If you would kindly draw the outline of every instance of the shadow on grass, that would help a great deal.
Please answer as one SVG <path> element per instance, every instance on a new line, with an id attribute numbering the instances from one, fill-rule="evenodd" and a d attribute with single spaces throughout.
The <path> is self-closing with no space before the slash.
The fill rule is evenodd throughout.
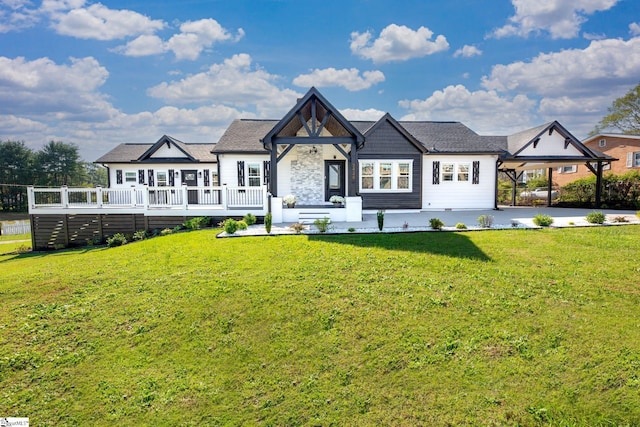
<path id="1" fill-rule="evenodd" d="M 405 232 L 403 233 L 380 233 L 358 234 L 325 235 L 319 234 L 309 235 L 309 240 L 351 245 L 358 247 L 374 247 L 392 250 L 434 254 L 452 257 L 485 261 L 492 260 L 470 240 L 466 233 L 438 232 Z"/>
<path id="2" fill-rule="evenodd" d="M 68 248 L 59 250 L 41 251 L 14 252 L 0 253 L 0 264 L 13 260 L 18 260 L 32 258 L 38 258 L 54 256 L 63 256 L 80 254 L 107 249 L 107 246 L 92 246 L 90 247 L 86 247 Z"/>

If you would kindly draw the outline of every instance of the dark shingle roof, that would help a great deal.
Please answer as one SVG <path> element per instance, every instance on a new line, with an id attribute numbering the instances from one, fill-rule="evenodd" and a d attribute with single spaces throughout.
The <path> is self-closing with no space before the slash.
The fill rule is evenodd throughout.
<path id="1" fill-rule="evenodd" d="M 211 153 L 214 144 L 206 144 L 200 143 L 188 144 L 171 137 L 164 135 L 158 142 L 151 144 L 124 143 L 120 144 L 115 148 L 95 161 L 95 163 L 138 163 L 145 154 L 149 154 L 149 150 L 161 141 L 169 140 L 197 162 L 214 162 L 217 160 L 216 155 Z M 157 161 L 161 159 L 153 159 Z M 151 152 L 151 157 L 154 155 Z"/>
<path id="2" fill-rule="evenodd" d="M 267 153 L 260 141 L 280 120 L 263 120 L 241 119 L 236 119 L 229 126 L 213 149 L 213 153 L 233 152 L 244 153 Z"/>

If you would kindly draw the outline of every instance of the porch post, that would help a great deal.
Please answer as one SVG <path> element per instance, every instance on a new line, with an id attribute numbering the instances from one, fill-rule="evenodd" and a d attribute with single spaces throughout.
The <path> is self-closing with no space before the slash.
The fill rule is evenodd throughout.
<path id="1" fill-rule="evenodd" d="M 548 168 L 548 174 L 547 203 L 547 207 L 551 206 L 552 197 L 551 193 L 552 185 L 553 172 L 553 168 L 549 167 L 551 168 Z"/>
<path id="2" fill-rule="evenodd" d="M 357 192 L 356 190 L 357 186 L 357 159 L 356 144 L 354 141 L 351 145 L 351 150 L 348 163 L 349 182 L 348 191 L 348 196 L 352 197 L 356 196 Z"/>
<path id="3" fill-rule="evenodd" d="M 271 141 L 270 162 L 270 171 L 269 190 L 272 196 L 273 197 L 277 197 L 278 192 L 277 189 L 277 168 L 278 170 L 277 163 L 278 163 L 277 158 L 277 143 Z"/>
<path id="4" fill-rule="evenodd" d="M 499 169 L 500 161 L 499 158 L 496 162 L 495 174 L 495 178 L 494 183 L 495 181 L 494 202 L 494 210 L 498 210 L 498 200 L 499 194 L 498 190 L 499 184 Z"/>
<path id="5" fill-rule="evenodd" d="M 603 170 L 602 161 L 598 161 L 597 166 L 596 180 L 595 199 L 595 206 L 596 208 L 600 208 L 601 204 L 602 188 L 602 174 Z"/>

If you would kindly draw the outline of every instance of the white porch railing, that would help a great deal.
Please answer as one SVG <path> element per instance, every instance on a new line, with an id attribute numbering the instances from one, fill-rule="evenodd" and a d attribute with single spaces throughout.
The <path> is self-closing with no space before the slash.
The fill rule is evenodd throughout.
<path id="1" fill-rule="evenodd" d="M 61 187 L 56 189 L 28 187 L 29 213 L 49 211 L 65 212 L 94 210 L 120 212 L 143 212 L 163 210 L 209 210 L 214 209 L 224 211 L 231 209 L 241 209 L 266 211 L 267 203 L 267 190 L 265 186 L 257 187 L 189 187 L 185 185 L 177 187 L 158 187 L 138 186 L 127 188 L 75 188 Z"/>

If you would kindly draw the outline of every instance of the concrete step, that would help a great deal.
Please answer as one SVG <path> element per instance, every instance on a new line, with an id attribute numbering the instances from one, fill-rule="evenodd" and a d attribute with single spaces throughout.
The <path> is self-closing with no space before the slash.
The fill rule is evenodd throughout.
<path id="1" fill-rule="evenodd" d="M 298 218 L 298 222 L 302 224 L 312 224 L 316 219 L 331 218 L 330 212 L 326 211 L 308 211 L 299 213 Z"/>

